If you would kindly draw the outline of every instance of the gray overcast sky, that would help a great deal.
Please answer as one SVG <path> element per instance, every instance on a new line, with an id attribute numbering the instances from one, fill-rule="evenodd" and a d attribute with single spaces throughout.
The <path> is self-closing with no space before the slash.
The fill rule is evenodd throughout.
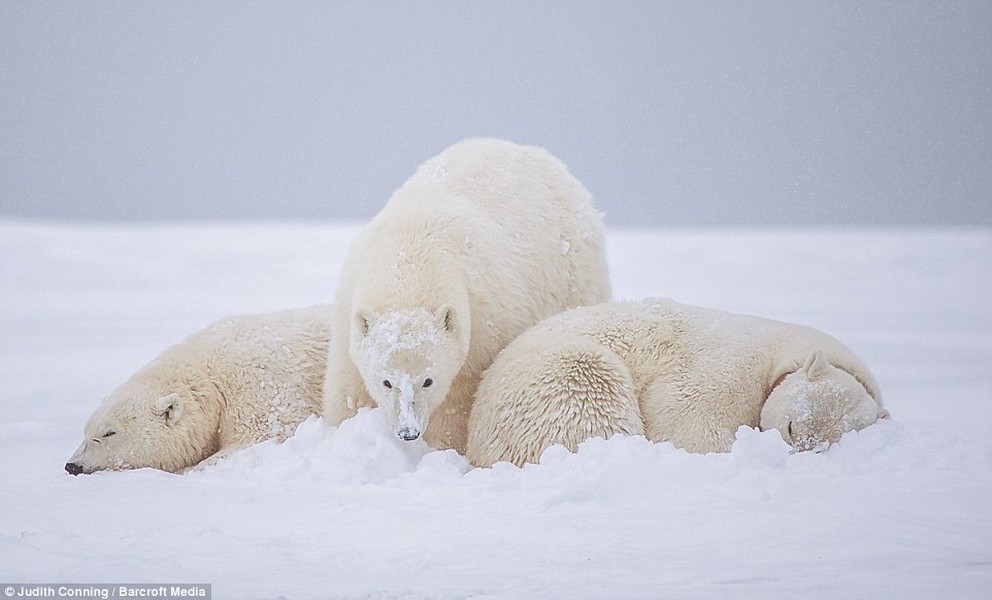
<path id="1" fill-rule="evenodd" d="M 611 225 L 938 224 L 992 224 L 992 2 L 660 2 L 150 2 L 50 2 L 0 0 L 0 215 L 112 220 L 195 218 L 369 218 L 423 160 L 465 136 L 487 135 L 547 147 L 589 187 Z"/>

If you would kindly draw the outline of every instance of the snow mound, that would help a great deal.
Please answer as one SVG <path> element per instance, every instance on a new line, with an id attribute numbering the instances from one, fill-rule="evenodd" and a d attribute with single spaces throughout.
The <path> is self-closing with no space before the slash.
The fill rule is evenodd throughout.
<path id="1" fill-rule="evenodd" d="M 385 410 L 361 408 L 356 416 L 343 422 L 339 427 L 332 427 L 316 416 L 312 416 L 299 426 L 294 436 L 280 444 L 270 440 L 235 453 L 211 465 L 191 472 L 197 476 L 211 478 L 224 477 L 234 474 L 252 479 L 282 480 L 305 479 L 314 484 L 337 485 L 383 484 L 397 481 L 401 476 L 442 477 L 437 471 L 448 469 L 459 475 L 469 468 L 467 462 L 453 451 L 441 452 L 433 450 L 422 440 L 402 443 L 389 428 Z"/>

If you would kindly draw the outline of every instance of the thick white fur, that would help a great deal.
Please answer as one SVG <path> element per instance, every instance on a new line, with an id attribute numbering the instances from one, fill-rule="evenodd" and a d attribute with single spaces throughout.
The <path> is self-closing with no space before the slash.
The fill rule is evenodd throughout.
<path id="1" fill-rule="evenodd" d="M 358 407 L 382 405 L 401 439 L 414 439 L 422 434 L 432 447 L 464 450 L 468 415 L 478 379 L 499 351 L 521 332 L 546 317 L 572 307 L 609 300 L 610 291 L 601 218 L 584 187 L 569 173 L 564 165 L 544 150 L 486 138 L 456 143 L 418 168 L 354 242 L 339 278 L 334 315 L 334 329 L 342 333 L 330 343 L 324 417 L 334 425 L 355 414 Z"/>
<path id="2" fill-rule="evenodd" d="M 803 450 L 817 443 L 834 441 L 844 431 L 866 426 L 886 414 L 877 383 L 861 360 L 834 338 L 810 328 L 759 318 L 682 305 L 666 299 L 652 299 L 636 303 L 619 302 L 575 309 L 550 318 L 523 333 L 498 356 L 479 385 L 469 425 L 467 456 L 474 465 L 487 466 L 500 461 L 537 462 L 545 448 L 560 443 L 574 451 L 579 442 L 591 436 L 608 437 L 616 433 L 641 434 L 656 442 L 668 441 L 686 450 L 699 453 L 729 451 L 739 426 L 778 428 L 789 442 Z M 770 393 L 775 400 L 766 415 L 761 414 Z"/>
<path id="3" fill-rule="evenodd" d="M 96 410 L 84 428 L 84 441 L 65 467 L 74 474 L 104 470 L 150 467 L 177 473 L 204 461 L 270 438 L 283 439 L 293 434 L 297 425 L 319 410 L 329 335 L 330 306 L 322 305 L 268 314 L 230 317 L 216 322 L 165 351 L 110 394 Z"/>

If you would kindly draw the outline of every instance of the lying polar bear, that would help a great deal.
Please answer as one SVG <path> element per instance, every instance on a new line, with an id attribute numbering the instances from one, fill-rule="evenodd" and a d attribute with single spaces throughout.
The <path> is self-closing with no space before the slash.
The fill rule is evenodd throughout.
<path id="1" fill-rule="evenodd" d="M 617 302 L 574 309 L 545 320 L 522 334 L 500 353 L 481 381 L 470 418 L 467 456 L 474 465 L 489 466 L 498 461 L 537 462 L 545 448 L 559 443 L 574 451 L 579 443 L 590 437 L 608 437 L 617 433 L 643 435 L 655 442 L 668 441 L 689 451 L 701 453 L 729 451 L 739 426 L 779 429 L 784 439 L 798 449 L 808 449 L 837 440 L 845 431 L 861 429 L 888 414 L 882 405 L 879 385 L 862 361 L 834 338 L 813 329 L 750 316 L 686 306 L 666 299 L 651 299 L 637 303 Z"/>
<path id="2" fill-rule="evenodd" d="M 319 413 L 329 337 L 331 308 L 328 304 L 268 314 L 232 317 L 219 320 L 170 348 L 111 393 L 96 410 L 85 427 L 83 442 L 64 467 L 72 475 L 101 471 L 149 467 L 178 473 L 209 459 L 214 460 L 233 451 L 270 438 L 285 439 L 310 415 Z"/>

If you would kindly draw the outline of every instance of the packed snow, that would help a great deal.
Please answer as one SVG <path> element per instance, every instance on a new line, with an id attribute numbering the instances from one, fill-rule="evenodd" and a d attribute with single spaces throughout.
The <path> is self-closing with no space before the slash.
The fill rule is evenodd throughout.
<path id="1" fill-rule="evenodd" d="M 854 598 L 979 598 L 992 587 L 992 234 L 988 228 L 947 230 L 607 230 L 615 297 L 629 299 L 652 296 L 810 325 L 840 338 L 864 359 L 879 379 L 891 418 L 847 436 L 823 452 L 792 453 L 777 433 L 742 429 L 728 454 L 694 455 L 638 437 L 589 440 L 573 455 L 558 446 L 547 450 L 540 465 L 473 469 L 458 454 L 396 439 L 381 410 L 366 410 L 335 429 L 313 416 L 285 443 L 265 442 L 184 476 L 145 469 L 71 477 L 62 467 L 82 438 L 83 425 L 104 396 L 165 348 L 220 317 L 330 302 L 340 262 L 360 223 L 262 224 L 74 225 L 3 220 L 0 231 L 0 582 L 211 582 L 214 598 L 714 598 L 743 597 Z"/>

